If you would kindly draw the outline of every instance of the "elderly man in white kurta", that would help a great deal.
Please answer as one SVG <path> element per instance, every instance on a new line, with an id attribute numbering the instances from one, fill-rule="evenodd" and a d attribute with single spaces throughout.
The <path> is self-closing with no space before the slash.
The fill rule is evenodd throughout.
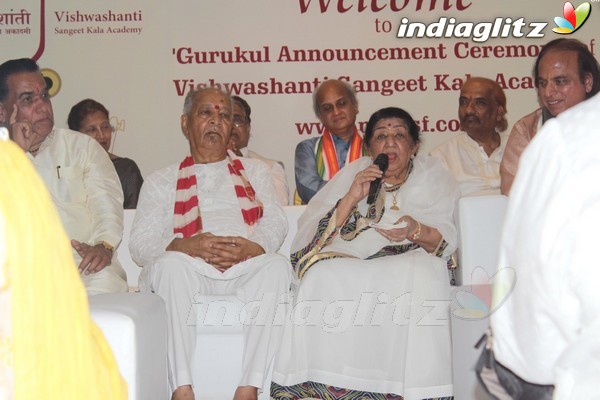
<path id="1" fill-rule="evenodd" d="M 258 160 L 237 157 L 226 149 L 231 129 L 231 98 L 214 87 L 188 93 L 180 125 L 190 145 L 190 154 L 182 162 L 152 173 L 143 184 L 133 225 L 130 247 L 133 258 L 144 267 L 140 280 L 142 290 L 156 292 L 166 300 L 169 319 L 168 333 L 169 378 L 174 400 L 194 398 L 190 366 L 196 338 L 195 326 L 186 324 L 196 295 L 208 294 L 234 294 L 244 302 L 261 301 L 261 313 L 274 316 L 280 297 L 290 291 L 291 267 L 287 258 L 274 253 L 280 246 L 287 232 L 287 221 L 280 206 L 266 164 Z M 234 396 L 236 400 L 255 399 L 264 382 L 269 364 L 280 341 L 282 326 L 274 327 L 270 324 L 244 324 L 245 346 L 242 377 Z"/>
<path id="2" fill-rule="evenodd" d="M 25 151 L 41 177 L 50 193 L 72 245 L 74 257 L 89 295 L 95 294 L 127 291 L 126 276 L 113 250 L 121 241 L 123 229 L 122 191 L 116 171 L 106 153 L 96 141 L 80 133 L 55 127 L 52 107 L 46 83 L 36 63 L 30 59 L 8 60 L 0 66 L 0 122 L 8 122 L 12 128 L 13 140 Z"/>

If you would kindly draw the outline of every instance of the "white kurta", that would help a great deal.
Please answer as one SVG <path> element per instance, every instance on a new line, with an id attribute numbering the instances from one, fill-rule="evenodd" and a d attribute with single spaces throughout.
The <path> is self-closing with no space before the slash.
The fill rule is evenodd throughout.
<path id="1" fill-rule="evenodd" d="M 516 284 L 511 294 L 501 289 L 511 285 L 494 285 L 494 302 L 505 300 L 491 316 L 494 352 L 498 361 L 525 380 L 536 384 L 555 385 L 554 399 L 587 399 L 598 398 L 598 378 L 600 374 L 600 269 L 598 265 L 598 229 L 600 225 L 600 158 L 598 154 L 600 147 L 600 95 L 568 110 L 546 123 L 524 152 L 519 162 L 519 168 L 510 194 L 500 253 L 499 268 L 515 268 Z"/>
<path id="2" fill-rule="evenodd" d="M 190 366 L 196 338 L 195 327 L 188 324 L 189 317 L 193 319 L 194 299 L 197 295 L 214 294 L 234 294 L 244 302 L 272 299 L 263 303 L 269 316 L 274 312 L 280 297 L 289 291 L 291 272 L 289 261 L 284 257 L 273 253 L 279 248 L 287 232 L 287 221 L 282 209 L 278 204 L 268 168 L 262 161 L 243 158 L 243 162 L 248 178 L 264 207 L 264 216 L 252 228 L 245 224 L 226 161 L 195 165 L 198 195 L 204 232 L 210 232 L 215 235 L 241 236 L 260 244 L 267 254 L 243 262 L 232 267 L 223 273 L 203 261 L 178 252 L 164 252 L 167 245 L 176 237 L 173 233 L 173 212 L 179 163 L 151 174 L 146 180 L 142 188 L 132 229 L 130 248 L 133 259 L 144 268 L 140 278 L 140 289 L 156 292 L 166 300 L 169 319 L 169 375 L 171 388 L 192 383 Z M 261 388 L 269 365 L 280 342 L 282 327 L 274 327 L 268 324 L 245 324 L 245 349 L 241 385 L 249 385 Z"/>
<path id="3" fill-rule="evenodd" d="M 491 155 L 488 156 L 483 147 L 470 137 L 465 132 L 461 132 L 460 134 L 435 148 L 431 151 L 430 155 L 443 161 L 445 165 L 454 175 L 458 182 L 462 195 L 475 195 L 500 194 L 500 174 L 499 169 L 508 137 L 507 133 L 500 133 L 500 146 L 493 151 Z"/>
<path id="4" fill-rule="evenodd" d="M 245 157 L 258 159 L 266 163 L 270 169 L 269 174 L 270 172 L 280 205 L 285 206 L 289 205 L 289 191 L 286 173 L 282 164 L 278 161 L 266 158 L 246 147 L 240 150 Z"/>
<path id="5" fill-rule="evenodd" d="M 400 394 L 407 400 L 452 395 L 451 355 L 449 321 L 449 284 L 445 259 L 428 254 L 421 248 L 404 254 L 373 259 L 342 258 L 319 261 L 308 270 L 300 283 L 291 318 L 288 323 L 273 375 L 274 383 L 285 386 L 311 381 L 359 391 Z M 437 228 L 448 243 L 447 255 L 456 248 L 456 232 L 453 222 L 453 213 L 459 192 L 456 181 L 437 159 L 416 157 L 411 175 L 398 192 L 397 201 L 401 210 L 394 215 L 389 210 L 393 200 L 391 194 L 386 194 L 384 220 L 389 223 L 406 213 L 426 225 Z M 372 163 L 370 157 L 364 157 L 343 168 L 311 201 L 299 222 L 299 232 L 291 249 L 298 251 L 314 237 L 319 219 L 346 193 L 354 176 Z M 371 228 L 345 244 L 349 253 L 357 254 L 379 241 L 379 248 L 392 244 L 386 240 L 380 241 L 374 236 L 381 236 Z M 364 214 L 367 207 L 364 199 L 357 208 Z M 337 250 L 341 250 L 342 243 L 334 243 Z"/>
<path id="6" fill-rule="evenodd" d="M 51 195 L 65 229 L 69 238 L 91 245 L 104 241 L 116 247 L 121 243 L 123 229 L 123 195 L 119 179 L 113 165 L 104 149 L 93 139 L 86 135 L 73 131 L 55 128 L 45 140 L 36 156 L 28 155 Z M 89 294 L 127 291 L 126 275 L 118 261 L 116 251 L 114 251 L 111 265 L 94 274 L 81 276 Z M 77 265 L 82 261 L 79 255 L 73 248 L 73 255 Z"/>

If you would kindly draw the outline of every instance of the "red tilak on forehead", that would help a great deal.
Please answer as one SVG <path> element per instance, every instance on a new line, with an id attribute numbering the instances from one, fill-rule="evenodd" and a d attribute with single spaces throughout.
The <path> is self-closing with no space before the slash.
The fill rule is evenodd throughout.
<path id="1" fill-rule="evenodd" d="M 217 110 L 221 109 L 220 108 L 220 106 L 218 105 L 214 105 L 214 108 Z"/>

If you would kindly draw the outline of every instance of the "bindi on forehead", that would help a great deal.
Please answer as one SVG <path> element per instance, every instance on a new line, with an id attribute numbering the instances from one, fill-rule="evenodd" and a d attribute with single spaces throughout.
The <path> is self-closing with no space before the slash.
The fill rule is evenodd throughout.
<path id="1" fill-rule="evenodd" d="M 210 108 L 212 108 L 216 110 L 224 109 L 228 108 L 226 104 L 221 104 L 214 102 L 204 102 L 198 104 L 199 107 Z"/>
<path id="2" fill-rule="evenodd" d="M 390 121 L 392 122 L 382 123 L 373 130 L 386 130 L 403 128 L 407 128 L 406 124 Z"/>

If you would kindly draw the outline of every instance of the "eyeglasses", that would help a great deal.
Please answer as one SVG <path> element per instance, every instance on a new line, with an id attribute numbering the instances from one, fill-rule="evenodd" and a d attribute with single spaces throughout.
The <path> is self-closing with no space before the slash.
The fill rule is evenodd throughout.
<path id="1" fill-rule="evenodd" d="M 232 119 L 232 123 L 234 127 L 239 128 L 246 125 L 248 122 L 246 119 L 240 116 L 236 115 L 234 115 Z"/>

